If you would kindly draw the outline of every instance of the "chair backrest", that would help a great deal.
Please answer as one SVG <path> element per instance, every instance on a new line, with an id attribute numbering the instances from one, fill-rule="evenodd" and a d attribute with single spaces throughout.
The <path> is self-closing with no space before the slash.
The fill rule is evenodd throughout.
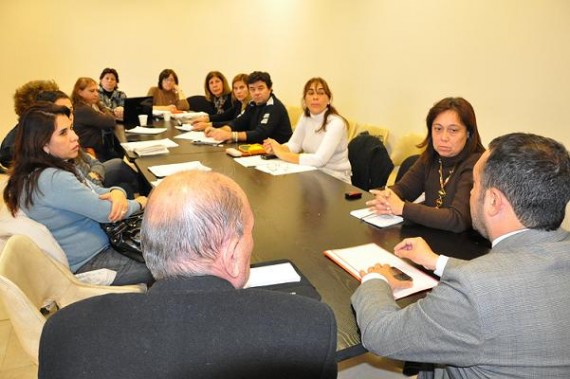
<path id="1" fill-rule="evenodd" d="M 13 327 L 23 348 L 37 364 L 39 341 L 45 319 L 40 311 L 41 308 L 55 305 L 55 309 L 64 307 L 74 302 L 94 296 L 111 293 L 145 292 L 146 286 L 136 285 L 115 287 L 109 286 L 99 286 L 83 283 L 73 276 L 69 268 L 58 262 L 42 252 L 39 248 L 29 237 L 20 235 L 11 236 L 4 248 L 0 257 L 0 296 L 4 302 L 4 307 L 10 318 Z"/>
<path id="2" fill-rule="evenodd" d="M 391 158 L 393 163 L 398 167 L 408 156 L 420 154 L 424 151 L 416 146 L 421 143 L 425 136 L 415 133 L 409 133 L 399 138 L 398 142 L 392 151 Z"/>
<path id="3" fill-rule="evenodd" d="M 287 105 L 286 108 L 289 118 L 291 123 L 292 129 L 296 128 L 297 123 L 299 119 L 303 113 L 303 109 L 299 106 L 295 106 Z"/>
<path id="4" fill-rule="evenodd" d="M 201 95 L 195 95 L 187 98 L 189 105 L 191 111 L 198 112 L 205 112 L 209 114 L 215 114 L 216 112 L 212 103 L 207 100 L 205 96 Z"/>
<path id="5" fill-rule="evenodd" d="M 382 142 L 386 147 L 389 134 L 389 130 L 390 129 L 371 124 L 363 124 L 361 125 L 359 124 L 356 129 L 356 135 L 358 135 L 363 132 L 367 132 L 371 135 L 374 136 L 379 137 Z"/>
<path id="6" fill-rule="evenodd" d="M 414 163 L 419 159 L 420 155 L 417 154 L 415 155 L 410 156 L 403 160 L 398 169 L 397 174 L 395 179 L 395 183 L 397 183 L 405 174 Z"/>
<path id="7" fill-rule="evenodd" d="M 364 190 L 386 186 L 385 185 L 394 166 L 383 143 L 379 137 L 373 136 L 366 132 L 362 132 L 348 143 L 348 154 L 352 169 L 352 184 Z"/>

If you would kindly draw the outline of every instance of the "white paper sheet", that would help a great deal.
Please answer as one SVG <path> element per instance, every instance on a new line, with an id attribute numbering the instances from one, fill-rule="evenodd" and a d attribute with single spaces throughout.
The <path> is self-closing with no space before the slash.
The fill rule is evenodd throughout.
<path id="1" fill-rule="evenodd" d="M 204 143 L 206 144 L 219 145 L 223 143 L 222 141 L 218 141 L 211 137 L 209 137 L 205 136 L 204 132 L 200 131 L 189 131 L 189 132 L 178 135 L 173 138 L 180 139 L 191 140 L 191 141 Z"/>
<path id="2" fill-rule="evenodd" d="M 245 167 L 255 167 L 268 164 L 269 164 L 276 161 L 274 160 L 270 160 L 262 159 L 261 156 L 263 155 L 253 155 L 255 156 L 239 157 L 234 159 L 234 161 L 240 164 Z"/>
<path id="3" fill-rule="evenodd" d="M 292 174 L 297 173 L 316 170 L 316 168 L 312 166 L 308 166 L 295 164 L 273 159 L 275 160 L 269 160 L 269 163 L 267 164 L 256 166 L 256 169 L 261 171 L 275 176 L 280 175 Z"/>
<path id="4" fill-rule="evenodd" d="M 211 171 L 211 168 L 203 165 L 198 161 L 191 161 L 189 162 L 163 165 L 151 166 L 148 168 L 155 176 L 160 177 L 165 177 L 182 171 L 191 170 Z"/>
<path id="5" fill-rule="evenodd" d="M 184 124 L 180 125 L 176 125 L 175 128 L 182 131 L 191 131 L 193 130 L 193 126 L 190 124 Z"/>
<path id="6" fill-rule="evenodd" d="M 286 262 L 273 265 L 255 267 L 251 269 L 249 279 L 244 288 L 263 286 L 291 282 L 300 282 L 301 278 L 294 268 L 290 263 Z"/>
<path id="7" fill-rule="evenodd" d="M 147 135 L 152 135 L 159 134 L 164 132 L 168 129 L 166 128 L 152 128 L 140 126 L 136 126 L 135 128 L 125 130 L 125 133 L 129 133 Z"/>

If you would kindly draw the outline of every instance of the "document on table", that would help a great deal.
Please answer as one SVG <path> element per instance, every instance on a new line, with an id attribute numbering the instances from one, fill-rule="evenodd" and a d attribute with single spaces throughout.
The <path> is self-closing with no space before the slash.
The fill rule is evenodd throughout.
<path id="1" fill-rule="evenodd" d="M 363 221 L 381 228 L 387 227 L 396 224 L 403 222 L 403 218 L 399 216 L 393 215 L 377 215 L 367 207 L 362 209 L 354 210 L 350 212 L 351 215 Z"/>
<path id="2" fill-rule="evenodd" d="M 316 170 L 316 168 L 312 166 L 300 165 L 273 159 L 267 164 L 256 166 L 256 169 L 261 171 L 275 176 L 280 175 L 290 174 L 303 172 Z"/>
<path id="3" fill-rule="evenodd" d="M 129 133 L 146 135 L 150 135 L 159 134 L 164 132 L 168 129 L 166 128 L 152 128 L 140 126 L 136 126 L 135 128 L 125 130 L 125 133 Z"/>
<path id="4" fill-rule="evenodd" d="M 434 287 L 438 284 L 437 280 L 414 267 L 410 264 L 373 243 L 342 249 L 326 250 L 324 254 L 349 273 L 360 281 L 360 271 L 365 271 L 376 263 L 387 264 L 399 270 L 411 278 L 413 282 L 412 288 L 401 289 L 393 291 L 394 298 L 399 299 Z"/>
<path id="5" fill-rule="evenodd" d="M 188 162 L 163 165 L 151 166 L 147 169 L 159 178 L 168 176 L 174 174 L 178 172 L 190 170 L 211 171 L 211 168 L 205 166 L 198 161 L 192 161 Z"/>
<path id="6" fill-rule="evenodd" d="M 272 160 L 262 159 L 262 155 L 253 155 L 255 156 L 239 157 L 234 159 L 234 161 L 240 164 L 245 167 L 255 167 L 272 163 L 275 163 L 275 159 Z"/>
<path id="7" fill-rule="evenodd" d="M 184 124 L 180 125 L 176 125 L 175 128 L 182 131 L 191 131 L 193 130 L 193 126 L 190 124 Z"/>
<path id="8" fill-rule="evenodd" d="M 250 276 L 245 286 L 245 288 L 271 285 L 292 282 L 301 282 L 301 277 L 290 263 L 286 262 L 272 265 L 255 267 L 251 268 L 250 272 Z"/>
<path id="9" fill-rule="evenodd" d="M 201 143 L 205 144 L 218 145 L 222 144 L 222 141 L 218 141 L 211 137 L 207 137 L 204 132 L 200 131 L 189 131 L 189 132 L 178 135 L 173 138 L 180 139 L 190 140 L 192 141 Z"/>
<path id="10" fill-rule="evenodd" d="M 121 143 L 121 146 L 127 151 L 134 152 L 138 149 L 140 151 L 144 151 L 144 149 L 150 149 L 158 147 L 164 147 L 166 150 L 170 147 L 176 147 L 180 145 L 171 140 L 167 138 L 164 139 L 144 141 L 130 142 Z"/>

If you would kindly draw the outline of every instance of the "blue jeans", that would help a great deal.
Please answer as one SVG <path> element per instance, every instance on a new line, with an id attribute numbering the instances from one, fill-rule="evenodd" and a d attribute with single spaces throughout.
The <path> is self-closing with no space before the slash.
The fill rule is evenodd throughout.
<path id="1" fill-rule="evenodd" d="M 112 284 L 113 285 L 122 285 L 144 283 L 150 286 L 155 280 L 145 264 L 138 262 L 119 253 L 109 246 L 77 270 L 76 273 L 80 273 L 105 268 L 118 272 Z"/>

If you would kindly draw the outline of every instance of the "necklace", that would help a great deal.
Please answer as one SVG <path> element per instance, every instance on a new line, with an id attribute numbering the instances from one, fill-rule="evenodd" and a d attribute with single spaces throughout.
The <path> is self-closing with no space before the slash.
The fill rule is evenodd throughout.
<path id="1" fill-rule="evenodd" d="M 445 187 L 450 179 L 455 169 L 455 167 L 452 168 L 445 179 L 444 181 L 443 176 L 443 168 L 441 158 L 438 158 L 439 164 L 439 176 L 440 188 L 438 191 L 438 199 L 436 199 L 436 208 L 440 208 L 442 206 L 443 202 L 444 199 L 447 194 L 445 190 Z"/>

